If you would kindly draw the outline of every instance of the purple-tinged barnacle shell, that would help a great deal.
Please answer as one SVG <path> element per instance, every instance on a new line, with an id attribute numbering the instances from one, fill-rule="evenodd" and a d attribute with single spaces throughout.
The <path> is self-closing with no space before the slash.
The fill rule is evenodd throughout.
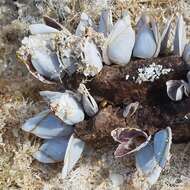
<path id="1" fill-rule="evenodd" d="M 51 139 L 57 137 L 69 136 L 70 135 L 73 133 L 73 127 L 66 124 L 62 121 L 53 115 L 50 111 L 51 110 L 46 110 L 44 111 L 39 113 L 33 117 L 27 120 L 22 127 L 23 130 L 27 132 L 29 132 L 41 138 L 46 139 Z"/>
<path id="2" fill-rule="evenodd" d="M 103 10 L 100 16 L 100 18 L 98 28 L 98 32 L 103 33 L 106 38 L 109 34 L 113 26 L 112 16 L 112 12 L 111 9 L 105 9 L 107 10 Z"/>
<path id="3" fill-rule="evenodd" d="M 112 136 L 114 140 L 120 143 L 116 150 L 114 154 L 116 158 L 117 157 L 122 157 L 124 156 L 140 150 L 142 148 L 147 145 L 151 138 L 151 136 L 149 136 L 143 131 L 139 129 L 131 128 L 117 128 L 111 132 L 111 136 Z"/>
<path id="4" fill-rule="evenodd" d="M 103 50 L 103 58 L 105 63 L 109 65 L 112 63 L 118 64 L 121 65 L 126 65 L 130 60 L 135 41 L 135 33 L 133 29 L 132 29 L 130 17 L 128 14 L 125 14 L 122 18 L 117 21 L 113 27 L 104 45 Z"/>
<path id="5" fill-rule="evenodd" d="M 170 154 L 170 150 L 172 139 L 172 133 L 170 127 L 166 127 L 168 128 L 159 131 L 155 134 L 154 139 L 154 154 L 156 159 L 159 164 L 159 165 L 162 169 L 166 164 L 167 160 L 168 161 Z"/>
<path id="6" fill-rule="evenodd" d="M 179 55 L 177 56 L 182 56 L 186 43 L 186 32 L 185 23 L 183 19 L 183 17 L 184 16 L 180 15 L 177 20 L 176 30 L 175 34 L 174 43 L 174 54 Z"/>
<path id="7" fill-rule="evenodd" d="M 77 162 L 80 158 L 85 146 L 85 143 L 81 140 L 77 138 L 74 137 L 74 135 L 72 135 L 69 140 L 67 148 L 65 155 L 64 161 L 64 165 L 62 171 L 62 176 L 64 179 L 73 168 Z"/>
<path id="8" fill-rule="evenodd" d="M 125 117 L 125 118 L 129 116 L 130 116 L 130 117 L 134 115 L 134 114 L 138 108 L 139 104 L 139 102 L 135 102 L 131 103 L 125 107 L 124 111 L 123 112 L 123 117 Z"/>
<path id="9" fill-rule="evenodd" d="M 64 93 L 47 91 L 41 91 L 40 94 L 50 105 L 51 110 L 55 113 L 56 116 L 60 118 L 63 122 L 69 125 L 73 125 L 80 122 L 84 120 L 84 114 L 83 109 L 82 109 L 80 104 L 79 103 L 71 93 L 65 92 Z"/>
<path id="10" fill-rule="evenodd" d="M 46 140 L 44 142 L 37 152 L 34 153 L 33 157 L 39 161 L 39 162 L 46 163 L 54 163 L 59 162 L 64 160 L 65 154 L 68 144 L 69 139 L 64 137 L 60 137 L 58 138 Z"/>

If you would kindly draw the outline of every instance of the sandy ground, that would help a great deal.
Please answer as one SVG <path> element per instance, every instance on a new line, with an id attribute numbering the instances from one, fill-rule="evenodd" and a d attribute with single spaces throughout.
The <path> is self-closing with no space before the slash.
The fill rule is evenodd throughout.
<path id="1" fill-rule="evenodd" d="M 21 0 L 17 1 L 9 0 L 1 0 L 0 3 L 0 189 L 66 189 L 79 189 L 83 190 L 96 189 L 133 189 L 130 185 L 129 180 L 134 170 L 134 161 L 133 156 L 121 159 L 114 159 L 113 154 L 113 150 L 93 150 L 87 148 L 83 157 L 65 181 L 60 178 L 60 174 L 63 163 L 48 165 L 37 163 L 31 156 L 34 151 L 39 147 L 40 139 L 23 132 L 20 127 L 26 119 L 44 109 L 46 105 L 39 96 L 38 91 L 46 89 L 53 89 L 53 88 L 38 82 L 29 74 L 24 65 L 17 63 L 15 53 L 20 45 L 20 41 L 27 32 L 26 26 L 30 23 L 34 23 L 40 21 L 43 13 L 49 14 L 60 21 L 72 31 L 74 30 L 80 14 L 81 10 L 85 10 L 93 14 L 97 14 L 101 7 L 106 5 L 106 1 L 95 1 L 87 2 L 72 0 L 70 1 L 72 5 L 71 12 L 64 8 L 66 4 L 60 0 Z M 172 155 L 170 163 L 163 172 L 158 182 L 152 189 L 190 189 L 190 144 L 179 144 L 177 145 L 172 145 Z M 145 0 L 143 1 L 133 0 L 118 2 L 113 7 L 114 13 L 114 18 L 118 18 L 122 11 L 126 9 L 129 11 L 135 23 L 138 16 L 143 10 L 148 10 L 157 15 L 158 20 L 164 20 L 165 16 L 170 16 L 174 13 L 178 12 L 182 12 L 190 29 L 189 9 L 190 10 L 189 2 L 165 0 L 160 1 L 152 0 Z M 113 176 L 117 176 L 117 183 L 124 181 L 122 186 L 116 186 L 111 180 Z M 114 5 L 114 1 L 110 3 Z"/>

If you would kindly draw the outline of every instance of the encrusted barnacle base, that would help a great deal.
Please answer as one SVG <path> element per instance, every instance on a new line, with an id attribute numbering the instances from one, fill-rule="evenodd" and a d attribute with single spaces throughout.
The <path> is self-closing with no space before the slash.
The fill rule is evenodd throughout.
<path id="1" fill-rule="evenodd" d="M 171 127 L 173 134 L 173 142 L 184 142 L 190 140 L 189 116 L 190 110 L 190 101 L 187 97 L 183 101 L 173 102 L 168 98 L 166 90 L 166 81 L 173 79 L 177 80 L 182 79 L 186 80 L 186 74 L 188 70 L 180 57 L 172 56 L 167 56 L 163 57 L 145 60 L 139 59 L 130 62 L 126 67 L 116 66 L 104 66 L 100 74 L 91 80 L 86 81 L 86 85 L 89 89 L 91 94 L 99 103 L 100 110 L 98 114 L 92 118 L 90 118 L 76 125 L 75 132 L 78 137 L 94 146 L 102 146 L 106 144 L 112 144 L 113 140 L 110 135 L 112 130 L 119 127 L 132 127 L 139 128 L 145 131 L 150 135 L 159 130 L 167 126 Z M 123 118 L 122 113 L 122 108 L 125 104 L 129 104 L 136 101 L 139 101 L 139 107 L 132 117 Z M 79 84 L 84 79 L 81 75 L 77 74 L 67 81 L 68 88 L 77 89 Z M 139 78 L 141 78 L 141 82 L 139 82 Z"/>

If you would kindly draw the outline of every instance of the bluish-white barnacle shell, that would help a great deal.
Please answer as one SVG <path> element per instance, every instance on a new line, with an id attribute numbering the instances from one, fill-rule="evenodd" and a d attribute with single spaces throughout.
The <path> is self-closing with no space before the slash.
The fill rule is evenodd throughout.
<path id="1" fill-rule="evenodd" d="M 129 15 L 124 15 L 123 18 L 118 20 L 113 27 L 108 38 L 107 38 L 103 48 L 103 54 L 104 62 L 109 65 L 112 63 L 118 64 L 121 65 L 126 65 L 130 60 L 131 56 L 135 41 L 135 33 L 133 29 L 132 29 L 130 17 Z"/>
<path id="2" fill-rule="evenodd" d="M 61 71 L 60 64 L 57 57 L 56 53 L 52 52 L 48 52 L 42 49 L 43 50 L 35 50 L 35 48 L 32 52 L 31 56 L 31 60 L 32 64 L 38 73 L 43 76 L 51 80 L 59 80 L 61 77 Z"/>
<path id="3" fill-rule="evenodd" d="M 112 16 L 112 12 L 111 9 L 105 9 L 107 10 L 103 10 L 100 16 L 100 18 L 98 28 L 98 32 L 105 34 L 103 35 L 107 37 L 109 34 L 113 26 Z"/>
<path id="4" fill-rule="evenodd" d="M 156 159 L 154 155 L 154 147 L 152 142 L 150 142 L 144 147 L 137 152 L 136 152 L 135 156 L 136 160 L 136 165 L 137 169 L 142 176 L 145 182 L 151 185 L 155 184 L 159 177 L 162 169 L 158 164 Z"/>
<path id="5" fill-rule="evenodd" d="M 95 100 L 91 95 L 85 85 L 86 84 L 80 83 L 78 90 L 78 91 L 81 95 L 82 99 L 82 103 L 84 110 L 87 115 L 91 117 L 95 115 L 98 111 L 98 106 Z"/>
<path id="6" fill-rule="evenodd" d="M 39 161 L 39 162 L 46 163 L 54 163 L 58 162 L 63 161 L 65 156 L 66 150 L 68 146 L 68 138 L 63 137 L 59 137 L 59 138 L 45 140 L 41 147 L 40 147 L 38 151 L 33 154 L 33 157 Z"/>
<path id="7" fill-rule="evenodd" d="M 73 168 L 77 162 L 80 158 L 85 146 L 85 143 L 81 140 L 77 138 L 74 137 L 74 135 L 72 135 L 69 140 L 68 145 L 65 156 L 64 161 L 64 165 L 62 171 L 62 176 L 64 179 Z"/>
<path id="8" fill-rule="evenodd" d="M 42 91 L 41 90 L 40 95 L 44 97 L 45 100 L 49 102 L 51 109 L 55 114 L 58 117 L 65 123 L 69 125 L 73 125 L 80 122 L 84 120 L 84 113 L 82 108 L 81 107 L 81 106 L 74 97 L 70 94 L 72 93 L 64 92 L 65 93 L 46 91 Z"/>
<path id="9" fill-rule="evenodd" d="M 184 16 L 180 15 L 177 20 L 176 31 L 175 30 L 174 46 L 174 54 L 180 56 L 182 56 L 186 43 L 186 32 L 185 23 L 183 19 L 183 17 Z"/>
<path id="10" fill-rule="evenodd" d="M 24 131 L 32 133 L 37 136 L 44 139 L 51 139 L 57 137 L 59 137 L 68 136 L 72 134 L 74 129 L 73 126 L 70 126 L 64 123 L 59 119 L 56 117 L 51 113 L 50 114 L 50 110 L 46 110 L 42 112 L 27 120 L 22 127 L 22 128 Z"/>
<path id="11" fill-rule="evenodd" d="M 169 98 L 174 101 L 178 101 L 182 100 L 184 92 L 184 81 L 182 80 L 170 80 L 166 82 L 167 89 L 167 93 Z"/>
<path id="12" fill-rule="evenodd" d="M 93 116 L 98 112 L 98 106 L 94 98 L 89 94 L 87 96 L 85 93 L 82 97 L 82 102 L 84 110 L 88 116 L 92 117 Z"/>
<path id="13" fill-rule="evenodd" d="M 156 41 L 155 40 L 154 35 L 152 31 L 149 27 L 143 25 L 137 33 L 134 47 L 133 52 L 133 56 L 135 57 L 144 58 L 144 59 L 153 57 L 156 51 L 157 47 Z"/>
<path id="14" fill-rule="evenodd" d="M 189 68 L 190 66 L 190 43 L 186 44 L 183 54 L 183 59 L 188 66 Z"/>
<path id="15" fill-rule="evenodd" d="M 29 29 L 32 35 L 33 34 L 37 34 L 52 33 L 60 31 L 56 29 L 51 27 L 44 24 L 31 24 L 29 27 Z"/>
<path id="16" fill-rule="evenodd" d="M 62 68 L 58 60 L 55 52 L 51 46 L 53 40 L 55 36 L 55 33 L 52 33 L 48 34 L 44 34 L 30 35 L 29 37 L 25 37 L 22 41 L 22 45 L 23 45 L 20 49 L 18 53 L 20 58 L 26 65 L 31 74 L 41 81 L 45 83 L 51 83 L 54 81 L 56 81 L 62 77 L 64 73 L 62 72 Z"/>
<path id="17" fill-rule="evenodd" d="M 160 53 L 164 53 L 166 50 L 168 43 L 169 37 L 171 26 L 171 22 L 173 17 L 171 17 L 166 23 L 164 27 L 164 29 L 161 36 L 161 42 Z"/>
<path id="18" fill-rule="evenodd" d="M 78 25 L 76 30 L 75 35 L 80 36 L 80 37 L 84 35 L 85 33 L 86 28 L 89 27 L 95 28 L 95 26 L 92 20 L 87 14 L 83 12 L 81 15 L 80 21 Z"/>
<path id="19" fill-rule="evenodd" d="M 170 155 L 170 150 L 172 139 L 172 134 L 171 129 L 170 127 L 166 127 L 168 128 L 159 131 L 155 134 L 154 139 L 154 155 L 161 168 L 165 168 L 164 167 L 169 159 Z"/>
<path id="20" fill-rule="evenodd" d="M 87 38 L 84 43 L 84 46 L 82 50 L 83 52 L 84 57 L 82 58 L 84 62 L 84 66 L 83 73 L 85 76 L 92 76 L 92 77 L 99 73 L 102 69 L 103 68 L 102 59 L 100 54 L 96 46 L 93 42 L 94 41 L 89 41 Z"/>
<path id="21" fill-rule="evenodd" d="M 135 102 L 131 103 L 125 107 L 124 111 L 123 112 L 123 117 L 127 118 L 125 117 L 130 116 L 131 116 L 135 113 L 138 108 L 139 104 L 139 102 Z"/>

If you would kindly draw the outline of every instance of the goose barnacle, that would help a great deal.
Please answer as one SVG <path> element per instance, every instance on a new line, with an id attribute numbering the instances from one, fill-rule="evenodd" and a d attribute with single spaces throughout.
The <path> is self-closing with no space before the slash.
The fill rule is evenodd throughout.
<path id="1" fill-rule="evenodd" d="M 92 20 L 87 14 L 83 12 L 81 15 L 80 20 L 80 21 L 75 32 L 75 36 L 76 35 L 81 37 L 85 35 L 86 29 L 87 27 L 91 27 L 95 29 L 96 28 Z"/>
<path id="2" fill-rule="evenodd" d="M 188 72 L 186 76 L 188 82 L 187 82 L 183 80 L 170 80 L 166 82 L 167 92 L 168 97 L 172 100 L 174 101 L 178 101 L 182 100 L 184 93 L 187 96 L 189 96 L 190 92 L 190 72 Z"/>
<path id="3" fill-rule="evenodd" d="M 62 171 L 62 176 L 64 179 L 73 168 L 77 162 L 80 158 L 83 151 L 85 147 L 85 143 L 81 140 L 78 138 L 74 137 L 74 135 L 72 135 L 69 140 L 65 155 L 64 160 L 64 165 Z"/>
<path id="4" fill-rule="evenodd" d="M 131 128 L 117 128 L 111 132 L 111 136 L 112 136 L 114 140 L 120 143 L 115 152 L 115 154 L 114 152 L 115 157 L 122 157 L 129 154 L 133 153 L 139 150 L 145 146 L 147 145 L 150 140 L 151 136 L 149 136 L 143 131 L 139 129 Z M 141 141 L 138 141 L 138 139 L 141 139 Z"/>
<path id="5" fill-rule="evenodd" d="M 137 24 L 137 31 L 135 43 L 133 51 L 133 56 L 146 59 L 147 58 L 157 57 L 159 54 L 161 50 L 162 54 L 165 50 L 167 46 L 171 23 L 172 18 L 168 20 L 163 29 L 162 34 L 160 34 L 159 26 L 153 18 L 149 16 L 144 14 L 145 15 L 142 15 Z"/>
<path id="6" fill-rule="evenodd" d="M 103 33 L 105 37 L 106 35 L 106 38 L 109 34 L 113 26 L 112 16 L 112 12 L 111 9 L 106 9 L 101 11 L 103 12 L 101 13 L 98 27 L 98 31 L 99 33 Z"/>
<path id="7" fill-rule="evenodd" d="M 190 43 L 186 44 L 186 45 L 184 49 L 183 55 L 183 59 L 188 66 L 189 68 L 190 66 Z"/>
<path id="8" fill-rule="evenodd" d="M 82 51 L 81 56 L 83 64 L 83 74 L 86 76 L 92 76 L 92 77 L 99 73 L 102 69 L 103 68 L 102 59 L 100 54 L 96 46 L 93 41 L 89 40 L 91 39 L 86 39 L 82 45 Z"/>
<path id="9" fill-rule="evenodd" d="M 88 116 L 92 117 L 93 116 L 98 112 L 98 106 L 95 100 L 90 94 L 88 90 L 85 85 L 81 83 L 79 86 L 78 92 L 79 91 L 82 95 L 82 102 L 84 110 Z"/>
<path id="10" fill-rule="evenodd" d="M 147 145 L 135 153 L 137 170 L 139 174 L 143 179 L 144 184 L 146 184 L 150 187 L 151 185 L 155 184 L 158 179 L 163 168 L 165 167 L 166 163 L 170 158 L 170 151 L 172 135 L 170 127 L 166 127 L 168 128 L 158 131 L 154 136 L 154 140 L 149 142 Z"/>
<path id="11" fill-rule="evenodd" d="M 17 55 L 20 61 L 26 64 L 26 66 L 32 75 L 34 76 L 41 81 L 47 83 L 52 83 L 61 79 L 63 74 L 64 74 L 62 67 L 58 60 L 56 53 L 52 45 L 55 37 L 59 30 L 56 29 L 51 27 L 44 24 L 34 24 L 29 26 L 31 33 L 34 34 L 24 38 L 22 41 L 22 46 L 17 53 Z M 66 34 L 68 34 L 68 30 L 64 30 Z"/>
<path id="12" fill-rule="evenodd" d="M 181 15 L 179 15 L 177 19 L 176 29 L 175 33 L 174 44 L 174 54 L 179 55 L 177 56 L 182 56 L 186 43 L 186 32 L 185 23 L 183 19 L 183 16 Z"/>
<path id="13" fill-rule="evenodd" d="M 135 41 L 135 33 L 133 29 L 132 29 L 130 17 L 128 14 L 124 14 L 123 18 L 119 19 L 113 26 L 109 35 L 107 38 L 103 48 L 103 58 L 105 63 L 109 65 L 112 63 L 118 64 L 121 65 L 126 65 L 130 60 Z"/>
<path id="14" fill-rule="evenodd" d="M 134 115 L 134 114 L 138 108 L 139 106 L 139 102 L 135 102 L 131 103 L 125 107 L 124 111 L 123 112 L 123 117 L 125 117 L 125 118 L 129 116 L 130 116 L 130 117 Z"/>
<path id="15" fill-rule="evenodd" d="M 83 110 L 81 106 L 74 96 L 71 93 L 67 92 L 62 93 L 58 92 L 45 91 L 41 91 L 40 94 L 50 105 L 51 110 L 55 113 L 56 116 L 60 118 L 63 122 L 69 125 L 73 125 L 80 122 L 84 120 L 84 114 Z"/>

